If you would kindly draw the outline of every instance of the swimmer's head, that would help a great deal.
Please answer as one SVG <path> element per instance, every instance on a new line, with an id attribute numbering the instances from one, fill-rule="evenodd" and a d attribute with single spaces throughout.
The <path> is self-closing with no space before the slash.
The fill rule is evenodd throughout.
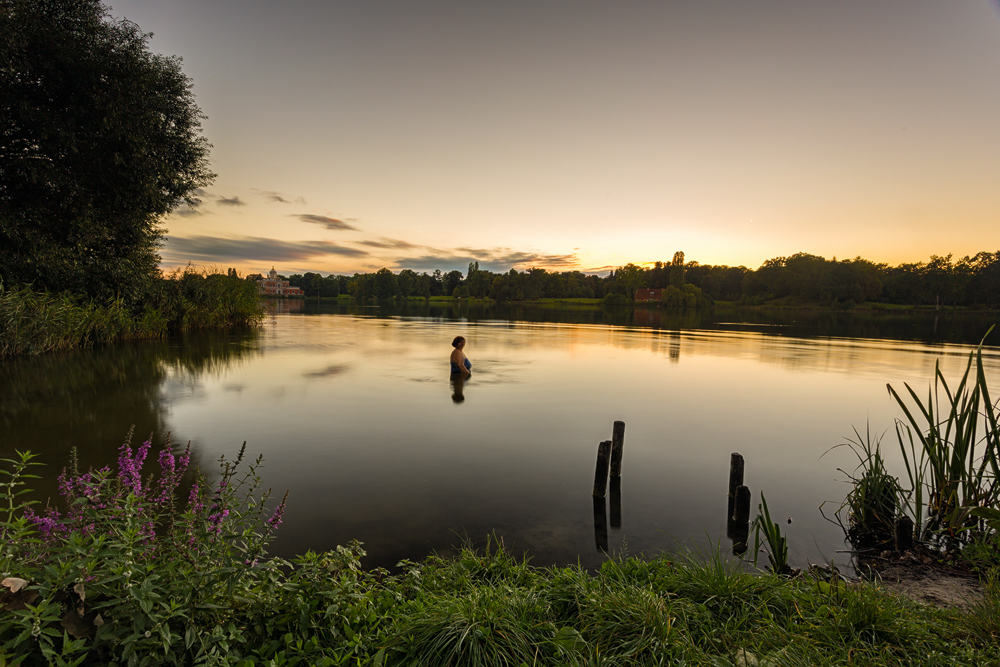
<path id="1" fill-rule="evenodd" d="M 466 340 L 463 336 L 456 336 L 452 342 L 452 346 L 457 348 L 465 344 Z"/>

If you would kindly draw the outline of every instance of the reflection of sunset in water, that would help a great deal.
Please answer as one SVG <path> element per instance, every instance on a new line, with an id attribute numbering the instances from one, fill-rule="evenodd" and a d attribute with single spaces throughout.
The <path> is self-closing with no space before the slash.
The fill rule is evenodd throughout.
<path id="1" fill-rule="evenodd" d="M 609 498 L 608 548 L 651 552 L 672 547 L 674 538 L 702 543 L 724 539 L 729 454 L 743 453 L 754 509 L 763 489 L 773 512 L 796 519 L 787 529 L 793 561 L 836 559 L 843 545 L 839 529 L 821 519 L 819 505 L 837 506 L 848 490 L 839 467 L 850 471 L 856 463 L 845 448 L 822 454 L 868 424 L 876 436 L 892 426 L 898 413 L 884 387 L 908 382 L 923 396 L 938 359 L 948 380 L 959 377 L 971 346 L 868 339 L 792 336 L 788 325 L 723 321 L 677 330 L 594 324 L 557 324 L 482 318 L 474 322 L 427 316 L 373 317 L 377 309 L 359 306 L 354 314 L 310 314 L 308 309 L 274 316 L 257 332 L 193 334 L 185 338 L 2 362 L 0 371 L 0 456 L 31 448 L 55 471 L 66 463 L 70 446 L 78 445 L 84 466 L 108 464 L 132 423 L 139 439 L 152 431 L 182 444 L 192 439 L 194 456 L 210 474 L 219 455 L 232 456 L 246 439 L 250 455 L 264 453 L 263 483 L 291 495 L 276 550 L 286 556 L 361 539 L 370 553 L 369 565 L 388 565 L 496 532 L 516 554 L 528 550 L 538 564 L 576 562 L 595 567 L 604 556 L 595 551 L 595 515 L 591 497 L 597 444 L 610 438 L 614 420 L 627 423 L 620 494 Z M 465 335 L 474 373 L 462 382 L 450 377 L 448 358 L 455 335 Z M 988 377 L 1000 380 L 1000 357 L 993 347 L 983 356 Z M 891 433 L 884 453 L 891 466 L 898 461 Z"/>

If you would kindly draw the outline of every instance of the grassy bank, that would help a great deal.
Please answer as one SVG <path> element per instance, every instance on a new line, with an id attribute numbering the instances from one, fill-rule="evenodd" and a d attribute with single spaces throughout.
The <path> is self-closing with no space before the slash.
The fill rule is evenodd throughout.
<path id="1" fill-rule="evenodd" d="M 256 284 L 225 274 L 199 272 L 188 269 L 156 280 L 141 304 L 130 306 L 120 299 L 103 302 L 82 299 L 67 293 L 36 292 L 27 287 L 12 289 L 0 285 L 0 357 L 87 347 L 99 344 L 161 337 L 172 331 L 184 331 L 204 328 L 249 325 L 257 323 L 263 315 Z"/>
<path id="2" fill-rule="evenodd" d="M 484 551 L 462 550 L 458 556 L 400 563 L 397 573 L 363 570 L 361 545 L 353 544 L 324 554 L 307 553 L 291 562 L 266 557 L 265 551 L 284 509 L 259 491 L 258 465 L 223 461 L 214 482 L 188 475 L 189 454 L 165 443 L 157 457 L 149 441 L 137 447 L 123 444 L 116 469 L 81 472 L 71 463 L 60 477 L 62 506 L 38 511 L 19 502 L 34 469 L 28 456 L 3 462 L 0 478 L 0 576 L 0 665 L 510 665 L 998 665 L 997 643 L 1000 639 L 1000 588 L 995 570 L 988 577 L 987 596 L 967 610 L 935 610 L 893 596 L 874 585 L 807 574 L 793 579 L 758 570 L 716 552 L 613 559 L 591 574 L 576 566 L 537 568 L 492 540 Z"/>

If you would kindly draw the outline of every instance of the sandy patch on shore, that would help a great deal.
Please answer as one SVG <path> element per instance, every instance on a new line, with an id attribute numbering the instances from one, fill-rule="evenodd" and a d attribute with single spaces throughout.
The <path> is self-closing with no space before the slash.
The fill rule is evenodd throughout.
<path id="1" fill-rule="evenodd" d="M 927 555 L 917 554 L 908 551 L 902 554 L 886 552 L 879 557 L 863 559 L 860 569 L 868 569 L 864 579 L 877 582 L 883 589 L 909 598 L 919 603 L 942 607 L 966 608 L 981 599 L 983 590 L 982 584 L 974 573 L 940 564 Z"/>

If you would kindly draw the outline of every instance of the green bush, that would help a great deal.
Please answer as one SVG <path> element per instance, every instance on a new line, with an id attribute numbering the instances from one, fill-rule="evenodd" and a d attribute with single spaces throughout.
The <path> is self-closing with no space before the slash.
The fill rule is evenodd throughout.
<path id="1" fill-rule="evenodd" d="M 630 305 L 633 301 L 625 295 L 616 293 L 608 293 L 603 298 L 602 303 L 606 306 L 617 306 Z"/>

